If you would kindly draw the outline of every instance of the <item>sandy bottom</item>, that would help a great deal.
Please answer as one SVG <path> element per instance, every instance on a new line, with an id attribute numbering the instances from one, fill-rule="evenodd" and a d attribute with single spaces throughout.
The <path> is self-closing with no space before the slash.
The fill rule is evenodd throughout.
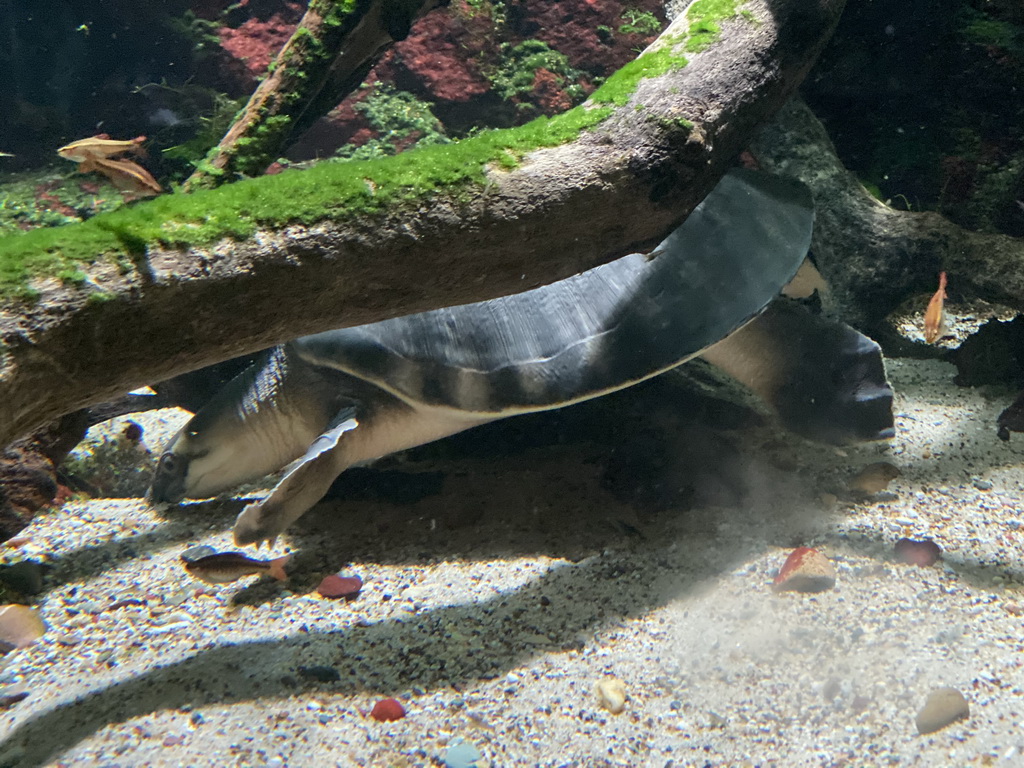
<path id="1" fill-rule="evenodd" d="M 783 436 L 768 426 L 705 424 L 684 405 L 664 404 L 664 389 L 621 394 L 589 415 L 581 433 L 574 414 L 546 432 L 528 417 L 391 462 L 381 479 L 354 484 L 346 500 L 327 501 L 299 522 L 274 552 L 297 551 L 288 585 L 252 577 L 220 588 L 199 583 L 182 570 L 178 554 L 199 542 L 229 550 L 231 524 L 244 502 L 232 499 L 187 504 L 160 515 L 137 499 L 80 501 L 36 520 L 19 554 L 52 563 L 38 604 L 50 629 L 39 643 L 4 658 L 0 685 L 24 685 L 30 696 L 0 714 L 0 764 L 23 766 L 441 766 L 468 766 L 475 747 L 481 766 L 712 766 L 1021 765 L 1024 761 L 1024 574 L 1021 564 L 1024 437 L 999 442 L 993 424 L 1012 393 L 957 389 L 950 366 L 932 361 L 893 361 L 889 373 L 897 392 L 898 434 L 892 445 L 837 451 Z M 815 595 L 773 593 L 770 582 L 792 546 L 816 546 L 831 558 L 839 575 L 835 590 Z M 957 687 L 970 702 L 971 717 L 925 737 L 918 735 L 913 720 L 930 690 Z M 869 501 L 828 500 L 854 470 L 882 457 L 902 468 L 888 495 Z M 894 562 L 893 542 L 902 536 L 934 538 L 945 558 L 925 569 Z M 312 589 L 323 575 L 338 571 L 363 578 L 364 590 L 353 602 L 320 600 Z M 628 698 L 622 715 L 602 710 L 594 686 L 609 675 L 623 681 Z M 366 717 L 375 700 L 398 697 L 409 714 L 385 724 Z"/>

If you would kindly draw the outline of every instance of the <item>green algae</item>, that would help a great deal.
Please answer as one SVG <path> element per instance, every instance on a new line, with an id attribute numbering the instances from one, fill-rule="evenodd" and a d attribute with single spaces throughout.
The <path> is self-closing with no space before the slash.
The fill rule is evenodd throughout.
<path id="1" fill-rule="evenodd" d="M 423 147 L 392 157 L 373 160 L 323 163 L 306 170 L 244 180 L 214 189 L 167 195 L 94 217 L 80 224 L 37 230 L 0 239 L 0 294 L 25 295 L 17 289 L 29 275 L 56 274 L 108 254 L 142 255 L 149 244 L 176 247 L 208 245 L 224 237 L 245 239 L 261 228 L 289 223 L 312 224 L 337 214 L 371 214 L 434 192 L 472 183 L 484 185 L 486 166 L 493 161 L 506 168 L 517 158 L 535 148 L 561 145 L 576 138 L 579 132 L 606 119 L 611 108 L 578 108 L 551 118 L 541 117 L 519 128 L 490 131 L 458 143 Z"/>
<path id="2" fill-rule="evenodd" d="M 706 49 L 720 38 L 721 33 L 720 21 L 737 15 L 736 0 L 698 0 L 687 10 L 687 16 L 690 21 L 689 33 L 684 48 L 687 53 L 698 53 Z"/>
<path id="3" fill-rule="evenodd" d="M 505 101 L 530 95 L 533 91 L 537 70 L 544 69 L 556 76 L 574 105 L 584 101 L 585 94 L 578 82 L 587 74 L 570 66 L 567 55 L 551 48 L 546 42 L 534 39 L 527 39 L 512 47 L 503 46 L 503 62 L 497 70 L 487 75 L 498 95 Z M 537 110 L 529 102 L 521 102 L 516 105 L 521 110 Z"/>
<path id="4" fill-rule="evenodd" d="M 643 54 L 613 74 L 590 96 L 589 103 L 553 117 L 541 117 L 517 128 L 488 131 L 456 143 L 419 147 L 392 157 L 356 161 L 323 163 L 310 169 L 248 179 L 212 189 L 200 189 L 192 193 L 167 195 L 96 216 L 82 223 L 0 238 L 0 297 L 33 298 L 25 283 L 30 276 L 79 273 L 82 266 L 104 257 L 120 260 L 143 257 L 148 246 L 183 247 L 209 245 L 225 237 L 243 240 L 262 228 L 294 223 L 313 224 L 336 215 L 373 214 L 439 192 L 473 184 L 484 186 L 489 165 L 508 170 L 517 166 L 523 155 L 534 149 L 563 145 L 606 119 L 618 107 L 626 104 L 641 80 L 687 66 L 687 57 L 674 51 L 681 45 L 688 51 L 702 51 L 720 37 L 717 21 L 736 14 L 737 0 L 699 0 L 689 9 L 690 33 L 665 38 L 659 48 Z"/>
<path id="5" fill-rule="evenodd" d="M 683 38 L 673 36 L 667 40 L 665 45 L 653 51 L 646 52 L 617 71 L 600 87 L 591 94 L 590 100 L 596 103 L 603 104 L 625 105 L 642 79 L 656 77 L 686 66 L 687 60 L 684 56 L 673 52 L 674 48 Z"/>
<path id="6" fill-rule="evenodd" d="M 636 9 L 625 9 L 621 15 L 622 23 L 618 30 L 620 34 L 652 35 L 661 31 L 663 25 L 653 13 Z"/>
<path id="7" fill-rule="evenodd" d="M 687 53 L 698 53 L 705 50 L 721 37 L 720 21 L 739 15 L 737 10 L 738 0 L 698 0 L 687 10 L 687 17 L 690 23 L 686 34 L 668 36 L 660 41 L 656 50 L 646 52 L 620 69 L 591 95 L 591 100 L 597 103 L 613 104 L 619 106 L 626 104 L 642 79 L 655 77 L 686 66 L 688 62 L 685 55 L 674 50 L 681 46 Z"/>
<path id="8" fill-rule="evenodd" d="M 365 116 L 376 136 L 358 147 L 348 144 L 336 151 L 335 156 L 347 160 L 366 160 L 399 154 L 399 146 L 403 146 L 405 152 L 415 146 L 451 143 L 451 139 L 446 135 L 444 127 L 432 111 L 432 104 L 416 98 L 412 93 L 395 89 L 391 84 L 377 83 L 360 87 L 368 95 L 354 105 L 354 109 Z"/>

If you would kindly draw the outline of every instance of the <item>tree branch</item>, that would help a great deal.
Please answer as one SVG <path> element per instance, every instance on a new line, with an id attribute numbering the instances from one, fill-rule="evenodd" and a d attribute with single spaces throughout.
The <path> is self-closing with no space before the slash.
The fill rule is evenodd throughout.
<path id="1" fill-rule="evenodd" d="M 267 75 L 224 137 L 208 158 L 185 183 L 185 191 L 214 186 L 232 180 L 238 175 L 259 176 L 293 138 L 357 86 L 383 51 L 396 40 L 404 39 L 413 21 L 438 4 L 440 0 L 359 0 L 350 4 L 332 0 L 312 0 L 292 36 L 275 58 Z"/>
<path id="2" fill-rule="evenodd" d="M 911 293 L 934 292 L 939 271 L 949 271 L 959 288 L 973 290 L 980 297 L 1024 310 L 1024 241 L 1009 236 L 965 230 L 936 213 L 897 211 L 875 199 L 841 163 L 823 126 L 803 101 L 795 97 L 766 125 L 752 147 L 759 162 L 767 170 L 797 178 L 810 186 L 815 199 L 816 217 L 812 248 L 820 271 L 830 285 L 835 308 L 848 322 L 861 327 L 874 327 Z"/>
<path id="3" fill-rule="evenodd" d="M 684 219 L 750 139 L 756 126 L 782 105 L 806 73 L 835 26 L 843 0 L 749 0 L 740 15 L 720 20 L 721 40 L 710 42 L 706 17 L 690 34 L 688 14 L 682 14 L 642 57 L 619 72 L 585 105 L 568 115 L 444 147 L 433 147 L 363 164 L 326 164 L 310 170 L 254 179 L 191 195 L 170 195 L 81 224 L 0 241 L 0 268 L 48 258 L 65 271 L 69 262 L 82 272 L 71 282 L 36 276 L 29 285 L 39 296 L 31 305 L 3 298 L 0 313 L 0 445 L 70 410 L 113 398 L 134 387 L 305 334 L 516 292 L 545 284 L 653 244 Z M 306 190 L 337 201 L 314 211 L 292 198 Z M 209 237 L 211 231 L 235 234 L 207 245 L 171 246 L 184 237 Z M 90 262 L 69 261 L 84 248 L 114 252 Z M 279 208 L 289 211 L 289 223 L 268 225 Z M 589 130 L 568 130 L 596 118 L 604 118 Z"/>

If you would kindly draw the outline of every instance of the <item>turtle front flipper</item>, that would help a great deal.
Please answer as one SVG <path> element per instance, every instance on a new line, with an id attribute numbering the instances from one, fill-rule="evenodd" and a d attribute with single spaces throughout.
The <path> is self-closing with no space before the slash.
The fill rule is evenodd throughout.
<path id="1" fill-rule="evenodd" d="M 237 545 L 258 544 L 266 540 L 272 541 L 322 497 L 336 478 L 349 465 L 338 445 L 342 436 L 358 426 L 355 406 L 345 406 L 331 421 L 324 433 L 317 437 L 306 452 L 283 477 L 264 500 L 247 505 L 239 515 L 234 526 L 234 540 Z"/>

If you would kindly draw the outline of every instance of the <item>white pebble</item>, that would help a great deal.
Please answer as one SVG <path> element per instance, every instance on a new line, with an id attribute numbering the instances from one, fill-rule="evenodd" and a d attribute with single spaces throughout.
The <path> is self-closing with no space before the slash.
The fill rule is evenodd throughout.
<path id="1" fill-rule="evenodd" d="M 625 708 L 626 696 L 626 689 L 624 683 L 617 678 L 611 677 L 607 677 L 598 682 L 596 689 L 600 706 L 608 711 L 612 714 L 619 714 L 623 712 Z"/>

